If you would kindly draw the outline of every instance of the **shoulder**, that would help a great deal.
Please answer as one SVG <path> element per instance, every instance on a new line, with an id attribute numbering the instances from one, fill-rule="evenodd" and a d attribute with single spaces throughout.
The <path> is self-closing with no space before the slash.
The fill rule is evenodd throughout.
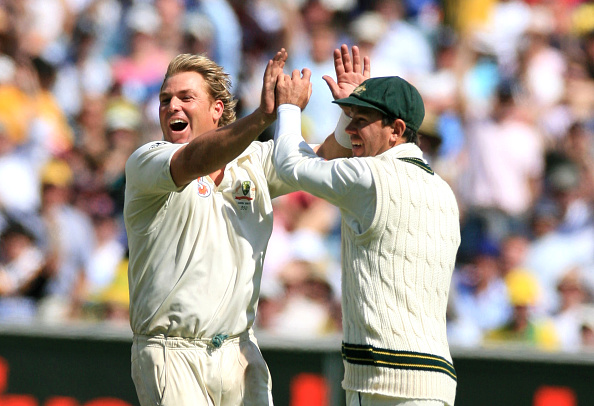
<path id="1" fill-rule="evenodd" d="M 153 151 L 157 152 L 172 149 L 176 149 L 182 146 L 184 144 L 174 144 L 167 141 L 153 141 L 143 145 L 136 149 L 132 156 L 138 156 L 148 152 Z"/>
<path id="2" fill-rule="evenodd" d="M 240 156 L 255 154 L 261 154 L 265 155 L 266 154 L 271 153 L 274 147 L 274 143 L 272 139 L 268 141 L 253 141 L 244 151 Z"/>
<path id="3" fill-rule="evenodd" d="M 274 144 L 272 140 L 264 142 L 258 141 L 254 141 L 237 157 L 236 161 L 240 163 L 244 161 L 248 160 L 252 162 L 258 161 L 265 165 L 267 161 L 271 161 L 274 148 Z"/>
<path id="4" fill-rule="evenodd" d="M 175 144 L 165 141 L 155 141 L 144 144 L 135 150 L 128 159 L 126 166 L 127 168 L 134 163 L 142 162 L 160 157 L 167 159 L 178 149 L 182 147 L 185 144 Z"/>

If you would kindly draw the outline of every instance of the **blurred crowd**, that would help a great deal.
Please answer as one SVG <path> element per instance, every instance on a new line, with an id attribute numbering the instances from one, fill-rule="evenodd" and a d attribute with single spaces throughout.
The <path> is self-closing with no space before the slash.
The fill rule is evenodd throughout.
<path id="1" fill-rule="evenodd" d="M 557 351 L 594 350 L 594 1 L 577 0 L 0 0 L 0 323 L 128 323 L 127 244 L 122 219 L 125 159 L 142 143 L 162 139 L 158 121 L 158 92 L 169 60 L 178 53 L 205 53 L 231 73 L 239 117 L 252 111 L 259 103 L 262 72 L 268 59 L 282 46 L 289 51 L 287 71 L 307 67 L 312 70 L 313 96 L 303 115 L 303 132 L 310 143 L 318 143 L 333 131 L 340 111 L 321 76 L 334 74 L 332 51 L 343 43 L 357 46 L 371 58 L 372 76 L 399 75 L 417 86 L 426 103 L 426 117 L 421 130 L 421 146 L 431 165 L 456 191 L 461 213 L 462 241 L 451 287 L 448 327 L 450 345 L 468 347 L 514 345 Z M 274 228 L 265 263 L 256 328 L 279 337 L 310 338 L 341 333 L 340 213 L 326 202 L 299 191 L 276 199 Z M 271 139 L 273 126 L 259 137 L 263 140 Z"/>

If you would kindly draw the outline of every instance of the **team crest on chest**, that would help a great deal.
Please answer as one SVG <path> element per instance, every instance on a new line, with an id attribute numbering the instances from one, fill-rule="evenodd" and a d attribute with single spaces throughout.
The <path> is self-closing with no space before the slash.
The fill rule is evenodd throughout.
<path id="1" fill-rule="evenodd" d="M 210 184 L 201 177 L 202 178 L 198 178 L 197 191 L 199 196 L 203 198 L 206 198 L 210 196 L 212 192 L 212 188 Z"/>
<path id="2" fill-rule="evenodd" d="M 240 210 L 246 210 L 251 204 L 252 200 L 254 200 L 257 188 L 254 183 L 250 179 L 245 181 L 239 181 L 235 187 L 233 191 L 233 195 L 234 199 L 240 207 Z"/>

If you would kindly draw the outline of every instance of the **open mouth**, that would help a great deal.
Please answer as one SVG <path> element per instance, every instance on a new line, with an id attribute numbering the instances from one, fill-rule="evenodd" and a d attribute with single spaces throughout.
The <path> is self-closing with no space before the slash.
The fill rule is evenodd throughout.
<path id="1" fill-rule="evenodd" d="M 182 131 L 189 125 L 186 121 L 179 119 L 175 119 L 170 121 L 169 126 L 171 130 L 175 132 Z"/>

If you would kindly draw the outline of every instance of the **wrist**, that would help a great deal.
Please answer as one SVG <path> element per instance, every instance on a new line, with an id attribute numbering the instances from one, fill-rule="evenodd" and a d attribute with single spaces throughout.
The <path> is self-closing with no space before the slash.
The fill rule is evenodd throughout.
<path id="1" fill-rule="evenodd" d="M 346 133 L 345 129 L 349 125 L 351 119 L 342 111 L 335 129 L 334 134 L 336 141 L 343 147 L 348 149 L 352 149 L 352 145 L 350 141 L 350 135 Z"/>
<path id="2" fill-rule="evenodd" d="M 283 104 L 278 106 L 277 110 L 278 114 L 278 119 L 274 136 L 275 140 L 279 137 L 284 135 L 291 134 L 297 134 L 301 135 L 301 110 L 298 106 L 291 104 Z"/>
<path id="3" fill-rule="evenodd" d="M 276 112 L 275 108 L 272 112 L 267 112 L 263 109 L 262 108 L 258 108 L 254 111 L 253 115 L 258 118 L 262 125 L 268 126 L 272 124 L 276 119 Z"/>

